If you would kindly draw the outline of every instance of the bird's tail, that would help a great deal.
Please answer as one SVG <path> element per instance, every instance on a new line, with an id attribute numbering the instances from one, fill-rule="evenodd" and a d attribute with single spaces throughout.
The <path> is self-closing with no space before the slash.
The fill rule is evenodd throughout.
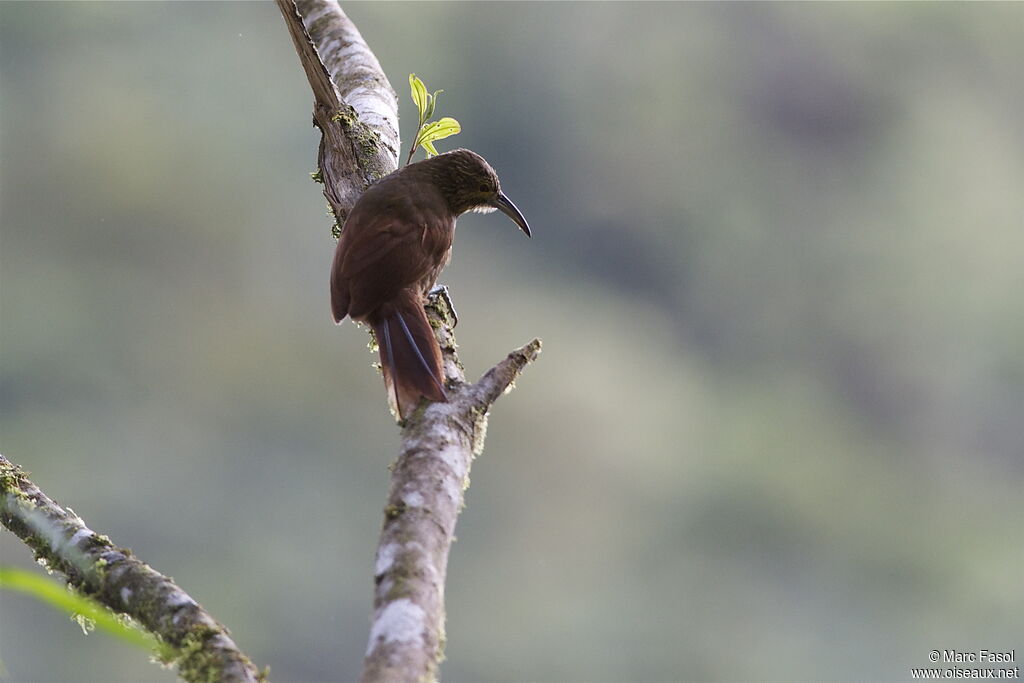
<path id="1" fill-rule="evenodd" d="M 447 401 L 442 380 L 443 376 L 441 352 L 425 313 L 422 303 L 413 291 L 408 291 L 380 309 L 369 322 L 373 328 L 379 348 L 381 365 L 390 403 L 401 419 L 410 416 L 422 397 L 439 402 Z"/>

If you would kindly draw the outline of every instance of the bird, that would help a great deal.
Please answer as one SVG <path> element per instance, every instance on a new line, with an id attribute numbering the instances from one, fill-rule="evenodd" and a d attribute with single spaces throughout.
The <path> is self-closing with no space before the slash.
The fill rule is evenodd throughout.
<path id="1" fill-rule="evenodd" d="M 379 349 L 380 363 L 390 405 L 401 421 L 407 419 L 423 399 L 446 403 L 441 351 L 423 307 L 427 296 L 450 260 L 457 218 L 468 211 L 487 213 L 500 209 L 530 238 L 531 228 L 517 206 L 503 193 L 497 173 L 483 157 L 469 149 L 456 149 L 405 166 L 375 182 L 360 195 L 344 222 L 334 256 L 330 276 L 331 307 L 335 323 L 340 324 L 346 317 L 371 326 Z"/>

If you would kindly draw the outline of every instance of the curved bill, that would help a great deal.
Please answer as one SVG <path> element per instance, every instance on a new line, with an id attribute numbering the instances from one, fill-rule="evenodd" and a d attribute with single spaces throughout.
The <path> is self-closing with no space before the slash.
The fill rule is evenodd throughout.
<path id="1" fill-rule="evenodd" d="M 531 236 L 531 230 L 524 216 L 510 199 L 504 193 L 499 192 L 492 205 L 510 217 L 513 222 L 529 237 Z"/>

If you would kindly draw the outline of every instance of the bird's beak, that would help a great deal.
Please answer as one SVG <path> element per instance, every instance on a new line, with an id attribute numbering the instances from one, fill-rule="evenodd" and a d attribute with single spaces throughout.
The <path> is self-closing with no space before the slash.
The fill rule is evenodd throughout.
<path id="1" fill-rule="evenodd" d="M 504 213 L 529 237 L 531 236 L 531 230 L 524 216 L 511 200 L 503 193 L 499 191 L 492 205 Z"/>

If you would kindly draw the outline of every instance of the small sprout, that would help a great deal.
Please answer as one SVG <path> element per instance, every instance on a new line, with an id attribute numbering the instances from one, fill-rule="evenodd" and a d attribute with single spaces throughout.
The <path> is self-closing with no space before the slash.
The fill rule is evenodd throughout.
<path id="1" fill-rule="evenodd" d="M 433 144 L 437 140 L 452 136 L 460 132 L 462 128 L 456 119 L 449 117 L 445 117 L 433 122 L 428 122 L 434 113 L 438 96 L 443 90 L 428 93 L 424 84 L 415 74 L 410 74 L 409 80 L 412 98 L 417 107 L 418 113 L 418 125 L 417 132 L 406 163 L 410 163 L 417 148 L 422 147 L 428 158 L 439 154 Z"/>

